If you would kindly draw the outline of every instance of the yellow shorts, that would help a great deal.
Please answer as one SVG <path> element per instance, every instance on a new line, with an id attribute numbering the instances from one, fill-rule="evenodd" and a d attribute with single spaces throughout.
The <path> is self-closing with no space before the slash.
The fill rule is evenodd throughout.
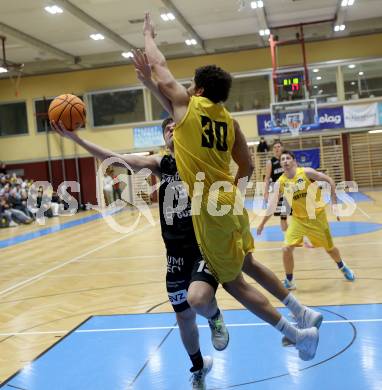
<path id="1" fill-rule="evenodd" d="M 334 246 L 329 225 L 327 219 L 326 212 L 322 210 L 316 217 L 316 219 L 302 218 L 292 217 L 285 236 L 284 245 L 289 246 L 302 246 L 304 236 L 308 237 L 314 247 L 323 247 L 327 250 L 331 250 Z"/>
<path id="2" fill-rule="evenodd" d="M 232 211 L 226 215 L 222 216 L 211 216 L 203 206 L 200 211 L 200 215 L 193 215 L 192 217 L 196 238 L 204 258 L 207 263 L 210 270 L 218 281 L 222 283 L 228 282 L 235 279 L 241 271 L 245 255 L 254 250 L 254 241 L 250 230 L 250 226 L 247 211 L 243 208 L 243 215 L 233 215 Z"/>

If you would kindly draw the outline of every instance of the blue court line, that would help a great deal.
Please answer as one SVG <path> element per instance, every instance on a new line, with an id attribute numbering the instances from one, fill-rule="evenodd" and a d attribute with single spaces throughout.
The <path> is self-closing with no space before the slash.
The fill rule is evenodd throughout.
<path id="1" fill-rule="evenodd" d="M 5 239 L 0 241 L 0 248 L 4 248 L 8 247 L 31 240 L 50 234 L 70 228 L 84 224 L 103 218 L 103 215 L 100 213 L 88 216 L 49 227 L 38 230 L 33 232 L 29 232 L 21 235 Z M 123 210 L 110 211 L 109 214 L 115 214 Z"/>
<path id="2" fill-rule="evenodd" d="M 240 386 L 244 389 L 268 390 L 278 388 L 289 390 L 321 389 L 379 389 L 382 377 L 382 352 L 380 340 L 382 325 L 382 304 L 342 305 L 316 307 L 325 316 L 320 332 L 320 344 L 315 359 L 309 362 L 299 360 L 295 348 L 282 348 L 279 333 L 246 310 L 226 310 L 224 315 L 230 334 L 230 343 L 227 349 L 221 352 L 215 351 L 211 345 L 209 328 L 206 321 L 198 317 L 199 330 L 202 353 L 214 356 L 214 365 L 207 379 L 207 389 L 221 389 Z M 188 382 L 190 362 L 181 342 L 178 329 L 173 329 L 175 313 L 151 313 L 142 314 L 93 316 L 83 323 L 21 370 L 0 385 L 0 389 L 60 390 L 96 389 L 126 390 L 134 382 L 134 390 L 169 390 L 191 388 Z M 282 307 L 281 314 L 288 316 L 288 311 Z"/>

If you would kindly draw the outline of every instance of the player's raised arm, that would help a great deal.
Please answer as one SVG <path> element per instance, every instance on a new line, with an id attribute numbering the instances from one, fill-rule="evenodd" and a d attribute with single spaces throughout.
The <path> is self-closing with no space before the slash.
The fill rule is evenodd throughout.
<path id="1" fill-rule="evenodd" d="M 176 80 L 168 68 L 167 63 L 165 58 L 157 46 L 154 39 L 155 33 L 149 12 L 145 14 L 144 26 L 143 30 L 145 43 L 145 52 L 161 91 L 172 103 L 174 110 L 174 118 L 177 122 L 182 119 L 186 111 L 188 104 L 190 98 L 186 88 Z"/>
<path id="2" fill-rule="evenodd" d="M 89 141 L 85 140 L 80 137 L 74 132 L 66 130 L 62 123 L 55 123 L 53 120 L 51 123 L 52 128 L 59 134 L 64 137 L 71 139 L 86 150 L 91 154 L 98 159 L 102 161 L 108 158 L 112 157 L 117 158 L 121 160 L 126 162 L 134 171 L 139 171 L 140 169 L 147 168 L 151 170 L 154 175 L 159 175 L 160 157 L 155 156 L 149 157 L 132 155 L 126 156 L 101 147 Z M 115 163 L 112 165 L 125 167 L 124 163 Z"/>
<path id="3" fill-rule="evenodd" d="M 331 199 L 333 204 L 337 204 L 336 187 L 334 180 L 326 174 L 319 172 L 312 168 L 304 168 L 304 171 L 308 178 L 317 181 L 324 181 L 330 184 L 331 190 Z"/>
<path id="4" fill-rule="evenodd" d="M 160 90 L 158 86 L 157 82 L 152 79 L 152 74 L 151 67 L 148 60 L 147 55 L 140 50 L 135 50 L 134 53 L 133 61 L 138 78 L 146 88 L 148 88 L 157 99 L 164 109 L 173 117 L 173 107 L 171 102 Z"/>

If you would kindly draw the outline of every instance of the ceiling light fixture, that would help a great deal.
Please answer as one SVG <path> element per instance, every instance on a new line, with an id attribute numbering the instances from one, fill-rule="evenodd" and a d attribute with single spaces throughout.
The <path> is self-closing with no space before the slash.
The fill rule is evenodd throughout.
<path id="1" fill-rule="evenodd" d="M 322 77 L 321 76 L 317 76 L 316 79 L 317 80 L 322 80 Z"/>
<path id="2" fill-rule="evenodd" d="M 160 15 L 163 21 L 171 21 L 175 20 L 175 17 L 173 13 L 169 12 L 167 13 L 163 13 Z"/>
<path id="3" fill-rule="evenodd" d="M 334 27 L 334 30 L 335 32 L 344 31 L 346 28 L 347 27 L 343 24 L 339 25 L 335 25 Z"/>
<path id="4" fill-rule="evenodd" d="M 313 69 L 314 74 L 315 73 L 318 73 L 320 71 L 318 70 L 320 69 L 317 68 Z"/>
<path id="5" fill-rule="evenodd" d="M 193 38 L 191 39 L 186 39 L 185 42 L 187 46 L 196 45 L 197 45 L 197 41 Z"/>
<path id="6" fill-rule="evenodd" d="M 59 14 L 63 13 L 63 9 L 55 5 L 51 6 L 47 6 L 44 8 L 48 13 L 53 14 Z"/>
<path id="7" fill-rule="evenodd" d="M 351 64 L 349 65 L 348 66 L 349 69 L 353 69 L 357 66 L 355 64 Z"/>
<path id="8" fill-rule="evenodd" d="M 1 66 L 0 67 L 0 73 L 5 73 L 9 71 L 5 68 Z"/>
<path id="9" fill-rule="evenodd" d="M 352 6 L 354 4 L 355 0 L 342 0 L 341 5 L 343 7 Z"/>
<path id="10" fill-rule="evenodd" d="M 121 55 L 125 58 L 133 58 L 134 56 L 132 52 L 130 51 L 126 52 L 122 52 Z"/>
<path id="11" fill-rule="evenodd" d="M 378 129 L 376 130 L 369 130 L 368 133 L 373 134 L 378 133 L 382 133 L 382 129 Z"/>
<path id="12" fill-rule="evenodd" d="M 266 36 L 270 35 L 270 30 L 268 29 L 261 29 L 259 32 L 260 36 Z"/>
<path id="13" fill-rule="evenodd" d="M 250 4 L 250 5 L 252 9 L 263 8 L 264 6 L 264 2 L 260 0 L 256 1 L 252 1 Z"/>
<path id="14" fill-rule="evenodd" d="M 97 41 L 98 40 L 102 40 L 106 38 L 102 35 L 103 34 L 97 33 L 95 34 L 91 34 L 90 37 L 92 39 Z"/>
<path id="15" fill-rule="evenodd" d="M 364 74 L 363 70 L 362 72 L 361 70 L 358 74 L 359 76 L 363 76 Z"/>

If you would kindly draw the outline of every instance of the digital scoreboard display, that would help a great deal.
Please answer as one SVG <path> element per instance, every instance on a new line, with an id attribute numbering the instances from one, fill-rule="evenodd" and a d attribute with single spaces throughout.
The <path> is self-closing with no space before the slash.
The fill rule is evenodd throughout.
<path id="1" fill-rule="evenodd" d="M 282 73 L 277 76 L 277 87 L 278 95 L 279 99 L 288 99 L 288 97 L 294 99 L 303 99 L 305 95 L 304 80 L 304 75 L 303 71 L 299 72 L 287 73 Z"/>

